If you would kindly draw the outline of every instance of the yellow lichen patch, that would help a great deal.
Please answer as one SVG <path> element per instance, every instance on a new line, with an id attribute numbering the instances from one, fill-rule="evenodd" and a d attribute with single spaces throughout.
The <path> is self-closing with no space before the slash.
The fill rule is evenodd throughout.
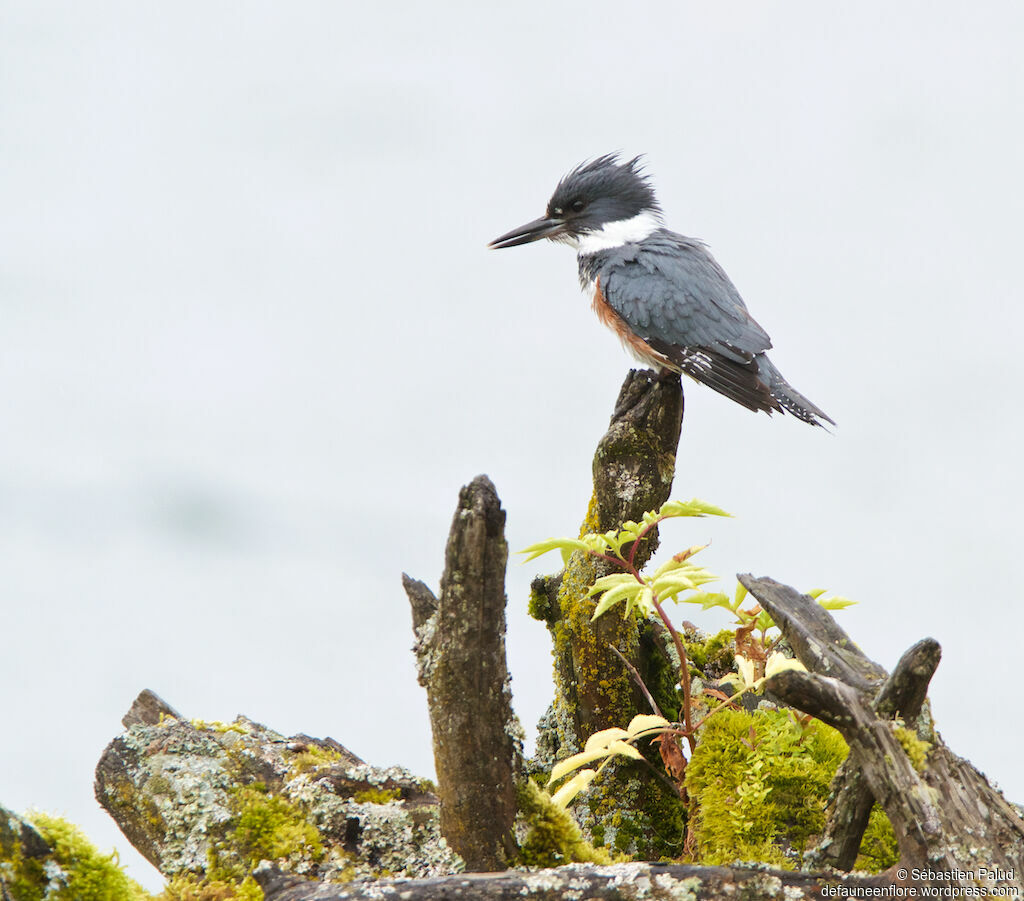
<path id="1" fill-rule="evenodd" d="M 250 734 L 250 729 L 238 722 L 226 723 L 219 721 L 206 721 L 199 719 L 191 720 L 191 725 L 198 730 L 203 731 L 210 731 L 220 733 L 235 732 L 244 735 Z"/>

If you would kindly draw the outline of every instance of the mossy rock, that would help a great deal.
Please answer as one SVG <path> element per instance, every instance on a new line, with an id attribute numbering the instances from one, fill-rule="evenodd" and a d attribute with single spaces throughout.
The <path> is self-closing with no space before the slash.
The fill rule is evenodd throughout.
<path id="1" fill-rule="evenodd" d="M 271 861 L 278 869 L 315 880 L 341 882 L 360 877 L 445 875 L 458 870 L 462 863 L 440 836 L 438 802 L 414 776 L 398 768 L 371 768 L 335 742 L 300 736 L 286 737 L 242 716 L 230 723 L 190 721 L 165 715 L 157 722 L 135 722 L 106 749 L 97 770 L 97 796 L 135 846 L 170 880 L 168 901 L 213 901 L 236 897 L 245 901 L 260 890 L 250 876 L 261 860 Z"/>

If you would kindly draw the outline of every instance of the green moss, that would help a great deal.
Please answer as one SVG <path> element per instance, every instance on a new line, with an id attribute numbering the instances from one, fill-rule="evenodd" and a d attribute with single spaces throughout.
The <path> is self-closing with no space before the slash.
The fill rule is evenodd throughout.
<path id="1" fill-rule="evenodd" d="M 264 895 L 260 887 L 250 875 L 240 883 L 200 879 L 195 876 L 189 875 L 175 878 L 170 881 L 161 895 L 154 901 L 263 901 Z"/>
<path id="2" fill-rule="evenodd" d="M 534 619 L 552 626 L 556 618 L 555 612 L 552 608 L 549 592 L 548 578 L 538 575 L 531 584 L 527 610 L 530 616 Z"/>
<path id="3" fill-rule="evenodd" d="M 592 784 L 585 807 L 575 804 L 574 813 L 597 845 L 614 849 L 636 859 L 647 860 L 678 857 L 683 853 L 686 830 L 686 808 L 676 793 L 669 791 L 661 781 L 649 778 L 647 771 L 636 764 L 624 760 L 607 766 L 598 781 Z M 660 758 L 653 764 L 661 768 Z"/>
<path id="4" fill-rule="evenodd" d="M 792 869 L 811 836 L 822 831 L 831 780 L 848 749 L 838 732 L 816 721 L 802 728 L 784 711 L 760 710 L 753 714 L 728 709 L 713 716 L 705 726 L 698 747 L 687 768 L 686 786 L 698 810 L 693 830 L 699 862 L 712 865 L 755 860 Z"/>
<path id="5" fill-rule="evenodd" d="M 875 804 L 871 812 L 867 828 L 862 839 L 859 855 L 853 869 L 877 873 L 881 872 L 896 864 L 899 858 L 898 842 L 890 822 L 880 806 Z"/>
<path id="6" fill-rule="evenodd" d="M 389 790 L 378 788 L 371 788 L 356 793 L 352 796 L 354 801 L 360 803 L 384 804 L 401 798 L 401 792 L 398 788 Z"/>
<path id="7" fill-rule="evenodd" d="M 305 750 L 297 753 L 290 767 L 289 775 L 293 777 L 325 767 L 333 765 L 341 759 L 342 755 L 338 751 L 312 744 L 307 746 Z"/>
<path id="8" fill-rule="evenodd" d="M 591 733 L 627 722 L 635 712 L 630 678 L 608 646 L 613 645 L 629 659 L 637 659 L 638 633 L 635 618 L 609 614 L 592 623 L 597 600 L 586 595 L 598 577 L 606 572 L 606 566 L 588 554 L 577 552 L 572 555 L 563 571 L 557 594 L 557 619 L 551 626 L 555 654 L 556 684 L 570 693 L 556 695 L 556 703 L 565 707 L 558 721 L 584 734 L 559 734 L 559 746 L 575 751 Z M 592 496 L 580 533 L 600 531 L 596 495 Z"/>
<path id="9" fill-rule="evenodd" d="M 231 789 L 229 802 L 232 818 L 222 838 L 213 842 L 208 854 L 204 878 L 184 877 L 172 883 L 175 894 L 168 895 L 168 901 L 218 901 L 222 898 L 243 901 L 262 898 L 262 892 L 250 876 L 252 871 L 261 860 L 278 861 L 297 858 L 316 861 L 323 858 L 325 852 L 319 832 L 307 819 L 301 807 L 287 798 L 270 792 L 265 784 L 257 782 Z"/>
<path id="10" fill-rule="evenodd" d="M 41 897 L 47 881 L 43 867 L 43 861 L 33 857 L 26 857 L 23 842 L 21 819 L 10 815 L 7 810 L 0 806 L 0 886 L 16 901 L 35 901 Z"/>
<path id="11" fill-rule="evenodd" d="M 115 852 L 103 855 L 76 826 L 61 818 L 41 813 L 32 813 L 26 817 L 52 849 L 52 854 L 42 860 L 28 860 L 15 853 L 18 858 L 0 862 L 5 865 L 5 889 L 13 901 L 123 901 L 152 901 L 152 896 L 123 872 Z"/>
<path id="12" fill-rule="evenodd" d="M 730 629 L 724 629 L 714 635 L 701 640 L 683 639 L 691 664 L 708 678 L 716 679 L 735 669 L 735 632 Z"/>
<path id="13" fill-rule="evenodd" d="M 159 895 L 151 895 L 127 876 L 121 868 L 116 853 L 106 854 L 99 852 L 77 827 L 60 818 L 34 812 L 27 818 L 52 849 L 52 854 L 42 859 L 24 859 L 16 847 L 0 849 L 0 874 L 3 878 L 4 897 L 16 901 L 264 901 L 262 891 L 251 875 L 240 880 L 220 879 L 205 879 L 193 874 L 173 878 Z"/>
<path id="14" fill-rule="evenodd" d="M 266 787 L 259 782 L 235 789 L 232 794 L 232 807 L 237 813 L 230 837 L 234 850 L 244 859 L 250 870 L 262 860 L 278 860 L 296 854 L 316 861 L 323 857 L 324 851 L 319 832 L 306 818 L 300 807 L 283 796 L 268 794 Z"/>
<path id="15" fill-rule="evenodd" d="M 927 756 L 932 747 L 930 743 L 919 738 L 915 732 L 904 727 L 897 727 L 893 730 L 895 736 L 902 746 L 915 770 L 920 773 L 927 767 Z"/>
<path id="16" fill-rule="evenodd" d="M 521 863 L 526 866 L 551 867 L 574 862 L 585 862 L 607 864 L 613 862 L 610 854 L 604 848 L 596 848 L 585 840 L 571 815 L 551 802 L 550 796 L 527 779 L 519 789 L 519 810 L 526 818 L 528 825 L 527 835 L 520 847 Z"/>

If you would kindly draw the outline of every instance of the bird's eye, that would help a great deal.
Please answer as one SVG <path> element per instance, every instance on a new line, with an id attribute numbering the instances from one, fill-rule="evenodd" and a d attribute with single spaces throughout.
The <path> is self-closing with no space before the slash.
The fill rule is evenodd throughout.
<path id="1" fill-rule="evenodd" d="M 580 199 L 576 199 L 570 204 L 570 208 L 577 213 L 582 212 L 585 206 L 585 202 Z"/>

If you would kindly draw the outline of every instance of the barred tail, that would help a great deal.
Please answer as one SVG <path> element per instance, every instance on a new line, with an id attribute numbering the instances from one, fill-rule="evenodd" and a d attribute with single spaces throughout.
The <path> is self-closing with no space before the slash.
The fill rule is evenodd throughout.
<path id="1" fill-rule="evenodd" d="M 836 422 L 822 410 L 793 388 L 764 354 L 757 356 L 761 378 L 768 386 L 772 399 L 777 402 L 779 408 L 805 422 L 813 425 L 824 426 L 825 422 L 834 426 Z"/>
<path id="2" fill-rule="evenodd" d="M 732 400 L 755 412 L 786 412 L 807 423 L 824 427 L 826 423 L 835 425 L 834 420 L 800 393 L 793 389 L 764 353 L 742 355 L 735 351 L 725 355 L 721 350 L 702 347 L 683 347 L 648 338 L 639 343 L 654 350 L 649 363 L 676 371 L 681 371 Z"/>

